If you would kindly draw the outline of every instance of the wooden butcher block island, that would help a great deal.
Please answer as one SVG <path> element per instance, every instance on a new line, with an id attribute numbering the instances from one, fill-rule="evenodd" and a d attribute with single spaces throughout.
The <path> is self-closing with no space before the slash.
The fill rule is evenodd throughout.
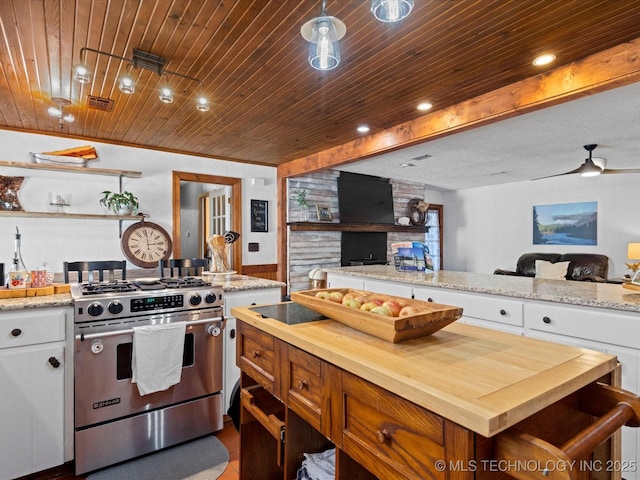
<path id="1" fill-rule="evenodd" d="M 361 332 L 334 320 L 317 320 L 301 323 L 279 321 L 246 307 L 231 309 L 238 321 L 237 362 L 242 371 L 241 384 L 240 475 L 242 479 L 295 479 L 305 453 L 316 453 L 335 447 L 335 479 L 479 479 L 490 478 L 553 479 L 620 478 L 627 466 L 620 465 L 616 431 L 624 424 L 637 426 L 640 419 L 640 399 L 617 388 L 619 373 L 615 356 L 456 323 L 433 334 L 399 343 L 392 343 Z"/>

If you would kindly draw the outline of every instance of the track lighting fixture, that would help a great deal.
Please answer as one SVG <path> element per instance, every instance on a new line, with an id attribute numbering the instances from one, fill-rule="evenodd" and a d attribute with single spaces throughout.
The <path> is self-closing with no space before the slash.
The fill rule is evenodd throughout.
<path id="1" fill-rule="evenodd" d="M 59 106 L 57 107 L 48 107 L 48 114 L 58 119 L 59 128 L 63 129 L 65 123 L 71 123 L 76 119 L 72 114 L 64 112 L 64 107 L 68 107 L 72 103 L 68 100 L 63 98 L 58 98 L 56 97 L 51 100 Z"/>
<path id="2" fill-rule="evenodd" d="M 126 94 L 131 94 L 135 93 L 135 83 L 131 74 L 132 69 L 139 69 L 149 70 L 167 79 L 168 75 L 176 76 L 200 83 L 200 92 L 196 102 L 196 110 L 205 112 L 209 110 L 209 103 L 202 93 L 202 81 L 196 78 L 186 75 L 164 69 L 167 60 L 163 57 L 139 50 L 134 48 L 132 58 L 124 57 L 86 47 L 83 47 L 80 52 L 81 58 L 81 63 L 74 66 L 73 75 L 73 80 L 80 83 L 89 83 L 91 80 L 91 73 L 86 64 L 86 56 L 87 52 L 92 52 L 98 55 L 105 55 L 128 63 L 127 72 L 119 79 L 119 90 Z M 159 98 L 163 103 L 172 103 L 174 99 L 174 94 L 172 90 L 168 85 L 164 84 L 160 89 Z"/>

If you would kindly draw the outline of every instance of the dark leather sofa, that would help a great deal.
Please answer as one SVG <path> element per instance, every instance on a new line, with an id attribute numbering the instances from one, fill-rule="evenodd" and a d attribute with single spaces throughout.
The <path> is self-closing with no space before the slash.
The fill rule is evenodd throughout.
<path id="1" fill-rule="evenodd" d="M 569 253 L 565 254 L 549 253 L 525 253 L 518 259 L 515 271 L 496 269 L 493 274 L 518 276 L 535 277 L 536 271 L 535 264 L 535 260 L 544 260 L 552 263 L 570 261 L 566 276 L 566 280 L 604 282 L 607 278 L 608 270 L 608 257 L 604 255 L 585 253 Z"/>

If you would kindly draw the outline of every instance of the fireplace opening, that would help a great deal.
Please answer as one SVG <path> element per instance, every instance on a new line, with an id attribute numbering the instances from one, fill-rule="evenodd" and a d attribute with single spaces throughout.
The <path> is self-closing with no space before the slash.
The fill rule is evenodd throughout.
<path id="1" fill-rule="evenodd" d="M 387 233 L 383 232 L 342 232 L 341 245 L 341 266 L 367 265 L 382 265 L 387 264 Z"/>

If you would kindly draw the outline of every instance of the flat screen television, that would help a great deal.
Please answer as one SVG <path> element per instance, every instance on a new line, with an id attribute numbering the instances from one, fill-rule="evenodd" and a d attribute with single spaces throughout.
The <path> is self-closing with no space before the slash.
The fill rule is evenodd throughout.
<path id="1" fill-rule="evenodd" d="M 338 192 L 338 203 L 341 223 L 382 224 L 395 224 L 395 219 L 393 205 L 392 185 L 389 183 L 389 179 L 346 172 L 342 172 L 337 180 Z"/>

